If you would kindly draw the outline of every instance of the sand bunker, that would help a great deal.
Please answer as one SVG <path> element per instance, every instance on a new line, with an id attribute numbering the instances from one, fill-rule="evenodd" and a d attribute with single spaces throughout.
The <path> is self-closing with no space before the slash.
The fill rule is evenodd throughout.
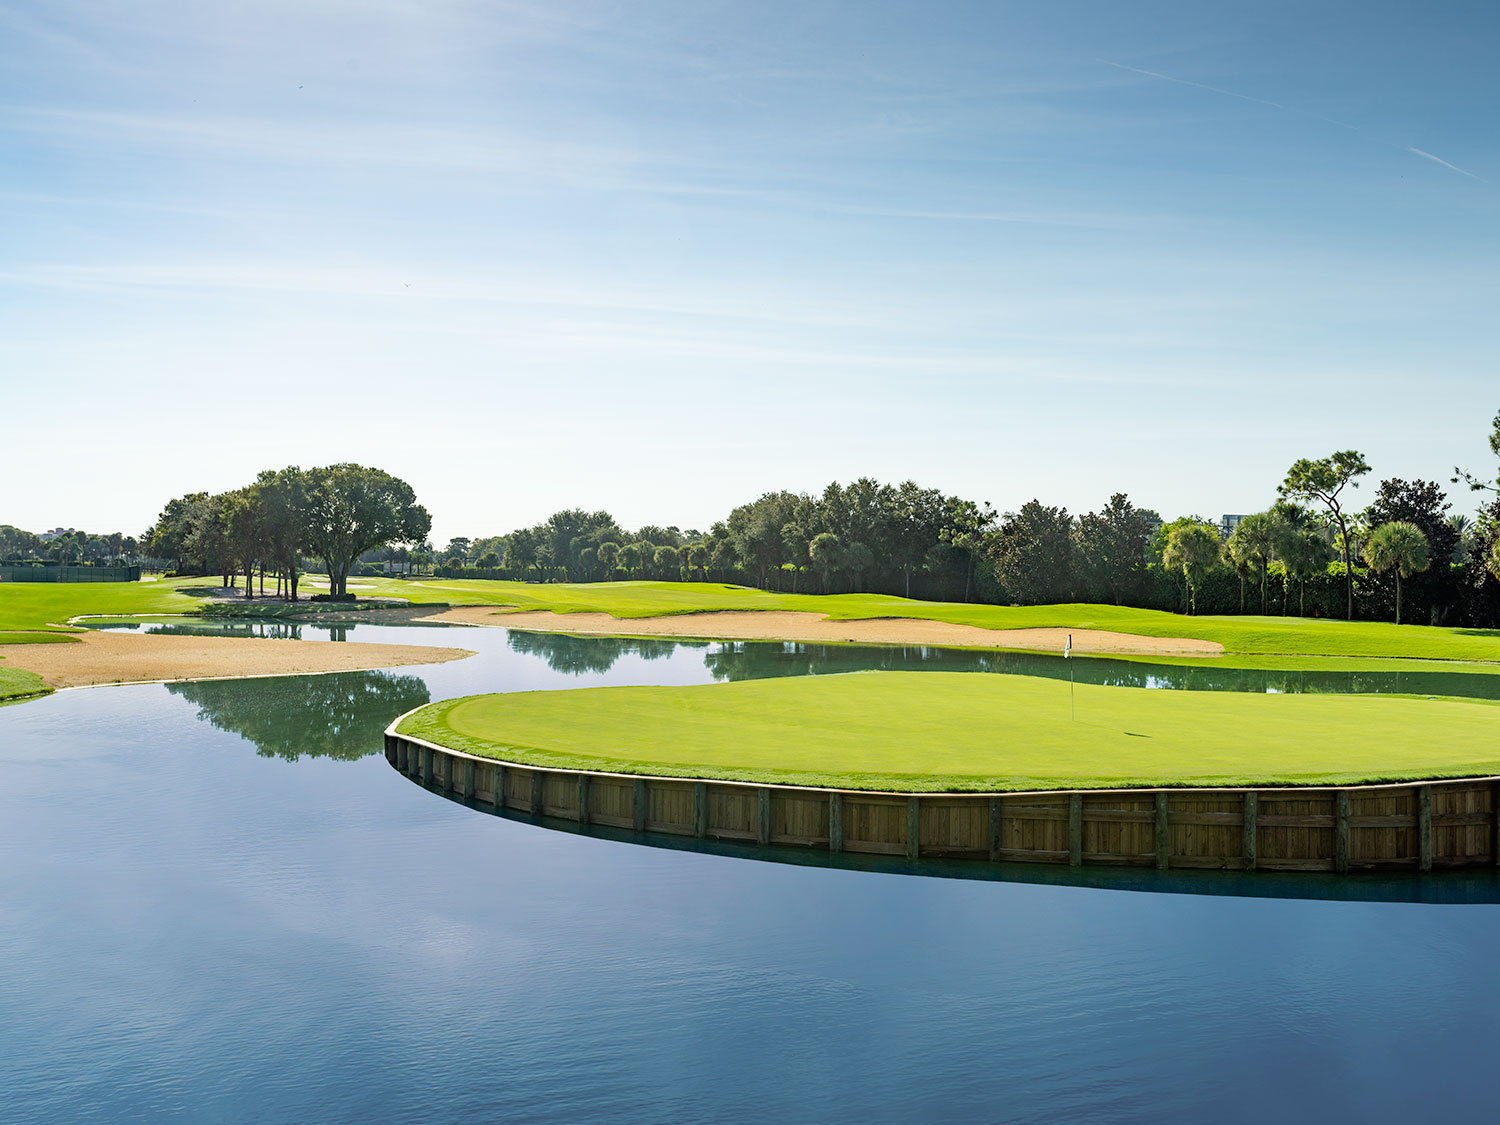
<path id="1" fill-rule="evenodd" d="M 1060 652 L 1071 634 L 1074 650 L 1081 653 L 1159 655 L 1219 655 L 1225 650 L 1216 642 L 1184 638 L 1162 638 L 1100 630 L 1053 628 L 998 630 L 912 618 L 833 620 L 817 613 L 772 611 L 758 612 L 731 611 L 658 617 L 619 619 L 603 613 L 556 614 L 549 611 L 498 613 L 491 607 L 455 607 L 424 620 L 589 635 L 670 636 L 715 639 L 785 640 L 810 642 L 993 648 Z"/>
<path id="2" fill-rule="evenodd" d="M 0 647 L 2 665 L 36 672 L 53 688 L 101 684 L 299 674 L 370 669 L 451 661 L 473 654 L 464 649 L 426 646 L 224 637 L 173 636 L 108 632 L 81 633 L 79 643 L 21 644 Z"/>

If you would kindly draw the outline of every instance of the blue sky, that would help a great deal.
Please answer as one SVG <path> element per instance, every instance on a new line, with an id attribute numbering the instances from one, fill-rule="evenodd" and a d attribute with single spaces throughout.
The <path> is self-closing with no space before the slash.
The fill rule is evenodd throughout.
<path id="1" fill-rule="evenodd" d="M 1455 463 L 1491 471 L 1485 438 L 1500 401 L 1496 315 L 1500 10 L 1485 4 L 752 3 L 74 3 L 0 4 L 0 371 L 7 467 L 0 523 L 139 531 L 170 495 L 240 485 L 262 467 L 357 459 L 408 478 L 435 516 L 434 536 L 499 533 L 570 505 L 608 508 L 623 522 L 702 526 L 766 489 L 816 490 L 833 478 L 909 479 L 1012 509 L 1034 496 L 1084 512 L 1120 490 L 1168 515 L 1260 509 L 1294 458 L 1359 447 L 1382 476 L 1445 480 Z"/>

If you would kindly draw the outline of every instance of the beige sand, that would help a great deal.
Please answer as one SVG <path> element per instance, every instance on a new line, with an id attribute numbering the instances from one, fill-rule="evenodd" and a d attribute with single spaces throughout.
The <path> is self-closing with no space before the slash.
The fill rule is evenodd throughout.
<path id="1" fill-rule="evenodd" d="M 465 649 L 425 646 L 223 637 L 164 636 L 113 632 L 81 633 L 79 643 L 20 644 L 0 646 L 4 665 L 36 672 L 53 688 L 119 683 L 314 673 L 381 668 L 452 661 L 473 654 Z"/>
<path id="2" fill-rule="evenodd" d="M 1061 652 L 1070 634 L 1074 650 L 1081 653 L 1129 654 L 1216 655 L 1225 651 L 1218 642 L 1181 638 L 1162 638 L 1099 630 L 1052 628 L 997 630 L 928 620 L 901 618 L 836 621 L 816 613 L 772 611 L 756 612 L 732 611 L 645 618 L 618 619 L 603 613 L 555 614 L 549 611 L 498 613 L 491 607 L 454 607 L 423 620 L 591 635 L 671 636 L 716 639 L 745 639 L 990 648 Z"/>

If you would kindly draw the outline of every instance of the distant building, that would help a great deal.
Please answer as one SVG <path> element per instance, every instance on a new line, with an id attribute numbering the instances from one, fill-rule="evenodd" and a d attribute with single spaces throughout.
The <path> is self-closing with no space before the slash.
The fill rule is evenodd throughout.
<path id="1" fill-rule="evenodd" d="M 1242 520 L 1246 518 L 1244 514 L 1224 514 L 1221 520 L 1221 537 L 1226 541 Z"/>
<path id="2" fill-rule="evenodd" d="M 39 534 L 37 538 L 43 541 L 51 541 L 65 534 L 73 533 L 75 529 L 71 528 L 56 528 Z"/>

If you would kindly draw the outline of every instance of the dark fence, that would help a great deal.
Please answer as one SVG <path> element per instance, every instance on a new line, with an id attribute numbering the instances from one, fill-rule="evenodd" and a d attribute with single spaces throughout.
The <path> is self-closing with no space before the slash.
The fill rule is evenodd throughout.
<path id="1" fill-rule="evenodd" d="M 18 565 L 0 565 L 0 582 L 76 583 L 99 582 L 138 582 L 142 576 L 140 566 L 122 567 L 39 565 L 22 564 Z"/>

